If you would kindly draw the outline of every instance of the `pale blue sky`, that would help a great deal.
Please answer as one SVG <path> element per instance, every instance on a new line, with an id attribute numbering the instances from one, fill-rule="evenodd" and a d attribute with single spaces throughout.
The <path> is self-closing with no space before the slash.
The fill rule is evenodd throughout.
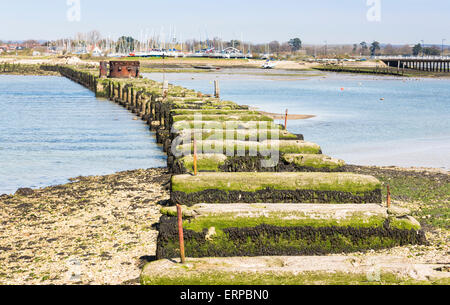
<path id="1" fill-rule="evenodd" d="M 141 30 L 160 32 L 162 25 L 167 36 L 171 27 L 176 27 L 178 35 L 184 39 L 206 37 L 206 28 L 209 38 L 220 36 L 227 40 L 232 39 L 241 39 L 241 32 L 245 41 L 266 42 L 273 40 L 285 41 L 293 37 L 299 37 L 306 43 L 323 44 L 326 39 L 330 43 L 350 43 L 377 40 L 384 43 L 414 43 L 424 39 L 426 43 L 440 44 L 443 37 L 450 43 L 450 0 L 381 0 L 381 22 L 369 22 L 366 17 L 369 8 L 364 0 L 285 0 L 281 1 L 253 0 L 191 0 L 187 1 L 175 0 L 135 0 L 131 1 L 117 0 L 81 0 L 81 22 L 69 22 L 66 17 L 68 8 L 66 0 L 0 0 L 0 40 L 30 39 L 52 39 L 64 37 L 71 37 L 78 32 L 86 32 L 95 28 L 105 36 L 116 37 L 123 34 L 132 35 L 139 39 Z"/>

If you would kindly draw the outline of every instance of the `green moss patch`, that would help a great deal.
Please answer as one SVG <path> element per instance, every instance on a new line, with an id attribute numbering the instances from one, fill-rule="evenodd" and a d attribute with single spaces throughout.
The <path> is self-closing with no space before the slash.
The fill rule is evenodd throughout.
<path id="1" fill-rule="evenodd" d="M 225 163 L 227 159 L 226 155 L 220 154 L 202 154 L 198 156 L 197 166 L 199 171 L 211 172 L 215 172 L 219 171 L 219 167 Z M 194 164 L 193 156 L 189 155 L 180 159 L 179 161 L 185 169 L 189 172 L 193 172 Z"/>
<path id="2" fill-rule="evenodd" d="M 256 227 L 262 225 L 267 225 L 285 227 L 312 227 L 316 228 L 323 227 L 344 227 L 367 228 L 382 228 L 386 218 L 379 216 L 366 216 L 362 213 L 345 219 L 316 219 L 307 217 L 307 216 L 296 218 L 289 212 L 273 212 L 263 216 L 253 217 L 239 216 L 239 213 L 226 213 L 218 215 L 201 216 L 186 220 L 182 223 L 186 230 L 192 230 L 196 232 L 203 232 L 204 229 L 214 228 L 219 235 L 223 229 L 230 228 L 235 228 Z"/>
<path id="3" fill-rule="evenodd" d="M 289 154 L 293 153 L 302 154 L 321 154 L 321 148 L 318 144 L 303 141 L 271 140 L 261 142 L 253 141 L 225 140 L 222 141 L 218 140 L 205 140 L 197 142 L 197 151 L 200 153 L 223 153 L 227 155 L 242 156 L 250 154 L 267 156 L 276 152 L 283 154 Z M 192 154 L 194 151 L 194 146 L 193 142 L 188 144 L 184 144 L 177 146 L 177 150 L 186 154 Z"/>
<path id="4" fill-rule="evenodd" d="M 231 129 L 227 130 L 221 129 L 185 129 L 175 135 L 175 137 L 178 136 L 188 140 L 196 138 L 203 140 L 232 140 L 255 141 L 268 140 L 272 139 L 287 140 L 297 140 L 299 136 L 291 133 L 285 130 L 275 129 Z M 303 135 L 299 137 L 303 139 Z"/>
<path id="5" fill-rule="evenodd" d="M 378 219 L 370 219 L 372 227 L 365 227 L 360 224 L 356 227 L 350 226 L 302 226 L 297 226 L 287 220 L 276 225 L 262 224 L 257 226 L 259 219 L 247 220 L 243 223 L 256 226 L 233 226 L 239 224 L 231 219 L 200 219 L 187 224 L 184 230 L 186 257 L 226 257 L 283 256 L 316 255 L 323 255 L 335 253 L 346 253 L 382 249 L 411 244 L 422 244 L 426 242 L 424 233 L 420 231 L 392 228 L 387 219 L 380 227 Z M 178 257 L 179 251 L 177 224 L 177 218 L 162 216 L 160 226 L 160 232 L 157 243 L 157 259 Z M 263 221 L 270 221 L 269 217 Z M 230 227 L 221 228 L 221 227 L 231 225 Z M 191 226 L 194 230 L 187 229 Z M 198 231 L 205 226 L 201 232 Z"/>
<path id="6" fill-rule="evenodd" d="M 209 115 L 257 115 L 255 116 L 261 115 L 261 113 L 257 111 L 244 110 L 234 109 L 174 109 L 170 112 L 172 116 L 184 115 L 188 115 L 192 116 L 196 114 Z"/>
<path id="7" fill-rule="evenodd" d="M 294 164 L 295 166 L 302 167 L 307 167 L 319 169 L 323 169 L 336 170 L 341 168 L 345 165 L 345 161 L 329 157 L 324 155 L 314 154 L 286 154 L 282 156 L 282 160 L 285 162 Z"/>
<path id="8" fill-rule="evenodd" d="M 367 274 L 356 274 L 341 272 L 328 273 L 324 272 L 281 273 L 265 272 L 234 272 L 214 271 L 214 270 L 199 272 L 194 272 L 180 268 L 169 274 L 154 276 L 148 276 L 144 274 L 141 277 L 141 284 L 144 285 L 231 285 L 256 286 L 265 285 L 450 285 L 450 279 L 443 279 L 431 281 L 420 281 L 410 278 L 400 277 L 392 273 L 381 273 L 379 281 L 369 280 Z M 147 268 L 151 268 L 150 264 Z"/>
<path id="9" fill-rule="evenodd" d="M 399 218 L 393 217 L 391 218 L 390 219 L 390 226 L 393 228 L 395 228 L 403 230 L 419 230 L 421 229 L 421 225 L 416 221 L 412 221 L 407 217 Z"/>
<path id="10" fill-rule="evenodd" d="M 380 182 L 372 177 L 346 173 L 297 173 L 200 173 L 196 176 L 188 175 L 180 175 L 172 177 L 172 186 L 171 199 L 172 203 L 191 205 L 202 203 L 323 203 L 382 203 Z"/>
<path id="11" fill-rule="evenodd" d="M 172 126 L 173 132 L 178 132 L 185 129 L 222 129 L 226 130 L 237 129 L 260 129 L 264 130 L 269 129 L 281 129 L 281 125 L 275 123 L 270 121 L 249 121 L 245 122 L 239 121 L 228 121 L 224 122 L 210 121 L 181 121 L 175 122 Z"/>
<path id="12" fill-rule="evenodd" d="M 200 115 L 202 121 L 215 121 L 219 122 L 228 121 L 240 121 L 244 122 L 253 121 L 264 121 L 271 122 L 274 120 L 269 117 L 263 115 L 253 114 L 241 114 L 219 115 L 215 115 L 212 114 L 208 115 Z M 187 121 L 192 121 L 196 119 L 196 115 L 177 115 L 172 117 L 172 122 Z"/>
<path id="13" fill-rule="evenodd" d="M 172 191 L 177 191 L 187 193 L 193 193 L 211 189 L 216 189 L 226 191 L 238 191 L 253 192 L 266 189 L 283 190 L 295 190 L 302 189 L 307 190 L 330 191 L 339 191 L 350 192 L 356 194 L 380 189 L 381 185 L 377 179 L 371 176 L 353 174 L 351 173 L 202 173 L 196 176 L 186 175 L 173 176 L 172 181 Z"/>

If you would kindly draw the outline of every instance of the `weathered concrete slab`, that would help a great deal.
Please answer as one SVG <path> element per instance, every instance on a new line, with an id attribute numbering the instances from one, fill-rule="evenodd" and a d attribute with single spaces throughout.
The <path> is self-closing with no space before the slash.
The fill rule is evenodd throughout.
<path id="1" fill-rule="evenodd" d="M 191 207 L 183 206 L 183 215 L 189 217 L 222 216 L 247 217 L 251 218 L 268 217 L 275 215 L 281 220 L 317 219 L 318 220 L 328 219 L 341 220 L 350 219 L 356 217 L 365 217 L 369 218 L 374 216 L 384 218 L 388 218 L 387 208 L 379 204 L 341 204 L 335 205 L 313 204 L 285 204 L 281 203 L 277 204 L 208 204 L 198 204 Z M 166 207 L 161 210 L 164 215 L 176 215 L 176 207 Z"/>
<path id="2" fill-rule="evenodd" d="M 286 155 L 280 154 L 278 162 L 270 162 L 271 166 L 267 166 L 268 157 L 262 155 L 255 157 L 247 156 L 243 157 L 239 156 L 229 157 L 223 154 L 198 154 L 197 170 L 200 172 L 341 172 L 345 171 L 345 162 L 341 160 L 333 158 L 320 154 L 290 154 Z M 193 155 L 189 155 L 174 160 L 174 163 L 170 166 L 173 173 L 180 174 L 193 173 L 194 170 Z"/>
<path id="3" fill-rule="evenodd" d="M 172 191 L 171 196 L 172 202 L 191 206 L 202 202 L 215 203 L 302 203 L 381 203 L 381 183 L 374 177 L 349 173 L 294 173 L 200 173 L 196 176 L 188 175 L 180 175 L 172 177 Z"/>
<path id="4" fill-rule="evenodd" d="M 197 152 L 206 154 L 217 153 L 221 153 L 233 156 L 257 155 L 270 156 L 276 153 L 281 154 L 322 154 L 321 148 L 318 144 L 310 142 L 298 140 L 268 140 L 259 142 L 255 141 L 227 140 L 201 140 L 197 142 Z M 184 155 L 192 154 L 194 151 L 194 146 L 192 142 L 176 146 L 176 151 L 185 153 Z"/>
<path id="5" fill-rule="evenodd" d="M 358 257 L 352 256 L 300 257 L 291 257 L 277 256 L 275 257 L 253 257 L 209 258 L 188 258 L 186 265 L 181 265 L 177 259 L 156 261 L 146 265 L 141 275 L 141 283 L 147 285 L 185 285 L 194 284 L 217 285 L 276 285 L 329 284 L 388 283 L 394 284 L 402 282 L 427 281 L 437 281 L 442 284 L 450 284 L 450 273 L 437 270 L 445 270 L 445 264 L 429 264 L 419 263 L 401 257 L 373 256 Z"/>
<path id="6" fill-rule="evenodd" d="M 219 122 L 213 121 L 179 121 L 174 123 L 172 127 L 173 131 L 180 131 L 186 129 L 248 129 L 282 129 L 281 125 L 272 122 L 262 121 L 264 122 L 256 121 L 250 121 L 246 122 L 234 121 Z"/>
<path id="7" fill-rule="evenodd" d="M 355 204 L 334 205 L 306 204 L 200 204 L 192 207 L 182 206 L 186 255 L 192 257 L 223 257 L 246 256 L 283 255 L 297 256 L 302 255 L 325 255 L 333 253 L 346 253 L 389 248 L 412 244 L 422 244 L 426 242 L 424 234 L 416 220 L 409 217 L 395 217 L 388 215 L 387 208 L 376 204 L 361 205 Z M 156 254 L 159 259 L 177 257 L 178 239 L 177 211 L 175 207 L 165 207 L 160 210 L 163 215 L 160 220 Z"/>
<path id="8" fill-rule="evenodd" d="M 285 140 L 304 140 L 303 135 L 295 135 L 285 130 L 277 129 L 235 129 L 185 129 L 179 132 L 174 134 L 173 138 L 180 137 L 184 139 L 191 140 L 195 138 L 201 140 L 230 140 L 261 141 L 274 138 L 274 139 Z"/>
<path id="9" fill-rule="evenodd" d="M 345 161 L 335 158 L 321 154 L 285 154 L 281 157 L 283 161 L 289 164 L 293 164 L 295 166 L 299 168 L 310 168 L 325 171 L 329 171 L 338 170 L 345 166 Z"/>

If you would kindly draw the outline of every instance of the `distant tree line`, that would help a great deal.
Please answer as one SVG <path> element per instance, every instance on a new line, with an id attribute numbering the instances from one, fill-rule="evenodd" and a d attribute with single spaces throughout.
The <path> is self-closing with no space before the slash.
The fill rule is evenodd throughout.
<path id="1" fill-rule="evenodd" d="M 185 51 L 196 51 L 213 48 L 217 50 L 221 50 L 229 47 L 233 47 L 246 53 L 259 54 L 264 54 L 268 53 L 275 57 L 283 58 L 307 56 L 322 57 L 341 57 L 360 56 L 393 55 L 436 56 L 442 53 L 441 47 L 436 46 L 426 47 L 419 44 L 413 46 L 409 45 L 397 46 L 390 44 L 382 45 L 379 41 L 368 42 L 364 41 L 352 44 L 337 44 L 333 45 L 325 44 L 317 45 L 311 44 L 306 46 L 299 37 L 295 37 L 283 42 L 275 40 L 267 43 L 252 43 L 234 39 L 227 41 L 216 37 L 211 39 L 199 40 L 193 39 L 185 41 L 167 41 L 164 37 L 154 36 L 145 41 L 140 41 L 132 36 L 122 36 L 114 40 L 110 38 L 102 38 L 99 31 L 94 30 L 86 33 L 78 33 L 73 39 L 61 39 L 54 41 L 44 43 L 43 46 L 70 46 L 72 50 L 95 45 L 103 49 L 112 50 L 118 52 L 129 52 L 147 49 L 148 48 L 158 47 L 182 49 Z M 40 44 L 35 40 L 28 40 L 22 43 L 29 46 L 35 46 Z M 444 53 L 449 53 L 448 47 L 444 49 Z M 13 43 L 4 41 L 0 43 Z"/>
<path id="2" fill-rule="evenodd" d="M 441 55 L 441 52 L 442 50 L 435 46 L 430 47 L 426 47 L 422 46 L 419 42 L 419 44 L 416 44 L 412 49 L 412 54 L 415 56 L 423 55 L 426 56 L 437 56 Z"/>

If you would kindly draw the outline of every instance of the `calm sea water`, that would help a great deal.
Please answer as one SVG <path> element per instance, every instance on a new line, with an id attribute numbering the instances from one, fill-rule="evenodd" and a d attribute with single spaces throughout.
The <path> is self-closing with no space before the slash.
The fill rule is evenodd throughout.
<path id="1" fill-rule="evenodd" d="M 234 71 L 224 70 L 219 72 L 207 73 L 170 73 L 165 76 L 170 82 L 207 93 L 213 93 L 213 81 L 219 78 L 222 98 L 242 104 L 254 106 L 269 112 L 284 113 L 287 108 L 291 114 L 312 114 L 317 116 L 313 119 L 288 122 L 288 128 L 291 132 L 304 134 L 307 140 L 316 142 L 322 146 L 324 153 L 342 158 L 351 164 L 372 165 L 424 166 L 450 169 L 450 80 L 426 79 L 405 79 L 401 78 L 335 74 L 299 73 L 273 71 L 251 70 Z M 161 81 L 163 74 L 148 74 L 147 77 Z"/>
<path id="2" fill-rule="evenodd" d="M 93 93 L 87 89 L 65 78 L 57 77 L 12 76 L 0 76 L 0 193 L 11 193 L 21 186 L 35 188 L 64 183 L 71 177 L 108 174 L 124 170 L 155 167 L 162 167 L 166 165 L 165 157 L 148 128 L 141 120 L 135 121 L 132 114 L 125 109 L 109 101 L 96 99 Z"/>

